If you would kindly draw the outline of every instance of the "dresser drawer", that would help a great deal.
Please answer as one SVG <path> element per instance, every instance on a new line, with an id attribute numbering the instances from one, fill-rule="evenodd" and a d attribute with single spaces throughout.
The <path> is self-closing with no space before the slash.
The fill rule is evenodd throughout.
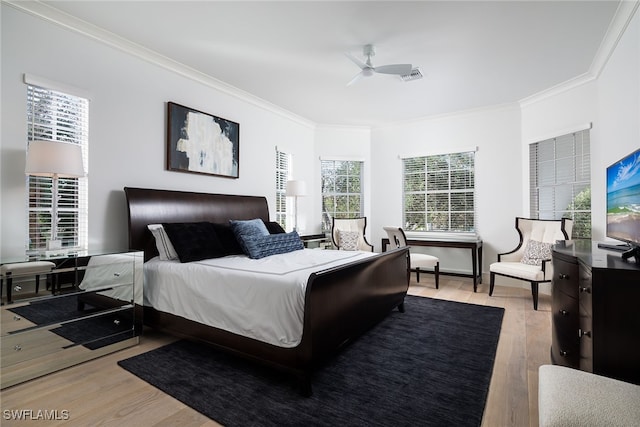
<path id="1" fill-rule="evenodd" d="M 578 289 L 578 296 L 580 304 L 580 310 L 592 315 L 592 303 L 593 295 L 592 278 L 591 271 L 581 266 L 580 271 L 580 275 Z"/>
<path id="2" fill-rule="evenodd" d="M 576 296 L 578 281 L 578 273 L 579 271 L 577 263 L 571 263 L 557 257 L 553 257 L 553 270 L 554 268 L 552 284 L 554 292 L 559 291 L 572 296 Z"/>
<path id="3" fill-rule="evenodd" d="M 34 299 L 21 303 L 17 303 L 3 307 L 1 330 L 3 336 L 9 333 L 15 333 L 21 330 L 30 329 L 35 326 L 44 327 L 83 318 L 104 311 L 131 305 L 132 285 L 122 287 L 116 287 L 107 291 L 95 292 L 82 292 L 53 297 Z M 126 299 L 104 298 L 93 298 L 107 293 L 116 292 L 120 295 L 130 296 Z M 105 301 L 100 303 L 94 301 Z M 89 304 L 84 302 L 89 300 Z"/>
<path id="4" fill-rule="evenodd" d="M 552 363 L 570 367 L 577 367 L 579 363 L 579 342 L 578 338 L 579 316 L 578 300 L 566 294 L 559 292 L 553 294 L 552 309 Z"/>
<path id="5" fill-rule="evenodd" d="M 581 312 L 579 323 L 580 323 L 578 333 L 580 349 L 580 358 L 579 369 L 589 372 L 593 372 L 593 319 L 590 313 Z"/>
<path id="6" fill-rule="evenodd" d="M 47 354 L 58 353 L 60 357 L 64 357 L 64 350 L 76 346 L 81 345 L 89 350 L 93 350 L 130 338 L 134 336 L 133 323 L 134 325 L 133 311 L 129 306 L 117 310 L 59 324 L 40 327 L 8 334 L 3 337 L 0 346 L 1 354 L 0 365 L 3 369 L 16 363 L 38 358 Z"/>

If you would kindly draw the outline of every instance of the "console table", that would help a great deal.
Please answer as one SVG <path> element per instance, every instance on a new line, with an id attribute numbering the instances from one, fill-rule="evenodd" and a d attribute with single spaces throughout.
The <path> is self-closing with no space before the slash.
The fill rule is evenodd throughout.
<path id="1" fill-rule="evenodd" d="M 473 286 L 474 292 L 476 292 L 478 283 L 482 283 L 482 247 L 483 243 L 481 239 L 475 240 L 461 240 L 457 241 L 448 239 L 444 240 L 426 239 L 411 239 L 407 238 L 407 245 L 412 246 L 439 247 L 448 248 L 456 248 L 469 249 L 471 253 L 472 267 L 472 274 L 453 273 L 440 271 L 440 274 L 467 277 L 473 277 Z M 389 240 L 388 238 L 382 238 L 382 252 L 386 251 Z"/>
<path id="2" fill-rule="evenodd" d="M 551 359 L 554 364 L 570 367 L 640 385 L 640 316 L 638 310 L 640 298 L 640 263 L 622 259 L 620 252 L 599 249 L 596 244 L 586 240 L 561 241 L 553 247 L 552 256 L 554 272 L 552 280 L 552 336 Z"/>

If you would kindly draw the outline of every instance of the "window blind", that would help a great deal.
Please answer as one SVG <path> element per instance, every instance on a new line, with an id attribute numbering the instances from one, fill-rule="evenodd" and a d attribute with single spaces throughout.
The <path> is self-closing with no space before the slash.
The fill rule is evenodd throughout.
<path id="1" fill-rule="evenodd" d="M 362 180 L 363 166 L 364 162 L 360 161 L 346 160 L 321 160 L 322 223 L 323 231 L 329 231 L 331 228 L 332 218 L 355 218 L 363 215 L 363 191 Z"/>
<path id="2" fill-rule="evenodd" d="M 84 170 L 88 172 L 88 99 L 75 96 L 33 85 L 27 85 L 27 117 L 28 127 L 27 144 L 34 140 L 50 140 L 78 144 L 82 147 Z M 80 178 L 59 178 L 58 183 L 58 236 L 65 248 L 87 247 L 88 238 L 88 186 L 86 177 Z M 27 176 L 28 200 L 27 206 L 28 228 L 26 247 L 30 250 L 41 250 L 46 248 L 46 240 L 51 237 L 52 213 L 52 189 L 53 179 L 49 177 Z"/>
<path id="3" fill-rule="evenodd" d="M 591 238 L 591 198 L 590 175 L 590 131 L 588 129 L 531 144 L 529 148 L 530 158 L 530 214 L 532 218 L 545 219 L 559 219 L 566 217 L 574 220 L 573 233 L 573 238 Z"/>
<path id="4" fill-rule="evenodd" d="M 275 221 L 279 223 L 287 231 L 287 212 L 288 214 L 286 191 L 287 182 L 290 176 L 289 172 L 290 156 L 276 148 L 276 180 L 275 184 L 276 188 L 276 204 Z"/>
<path id="5" fill-rule="evenodd" d="M 461 232 L 476 232 L 475 203 L 475 151 L 466 152 L 403 158 L 403 222 L 405 230 L 412 231 Z"/>

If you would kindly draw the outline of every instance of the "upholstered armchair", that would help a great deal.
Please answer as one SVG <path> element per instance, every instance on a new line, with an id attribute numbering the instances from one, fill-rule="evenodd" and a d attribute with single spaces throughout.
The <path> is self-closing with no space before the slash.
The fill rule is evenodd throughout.
<path id="1" fill-rule="evenodd" d="M 553 269 L 551 261 L 551 246 L 559 240 L 567 240 L 571 238 L 573 220 L 566 218 L 559 220 L 542 220 L 516 217 L 515 227 L 519 234 L 520 238 L 518 246 L 510 252 L 498 254 L 498 261 L 490 265 L 490 287 L 489 296 L 493 294 L 495 282 L 495 276 L 499 275 L 526 281 L 531 283 L 534 311 L 538 306 L 538 284 L 551 281 L 553 274 Z"/>
<path id="2" fill-rule="evenodd" d="M 332 218 L 332 231 L 331 233 L 334 246 L 340 250 L 357 250 L 373 252 L 373 245 L 369 244 L 365 236 L 366 225 L 367 223 L 366 217 L 362 217 L 358 218 Z"/>
<path id="3" fill-rule="evenodd" d="M 421 272 L 432 270 L 435 277 L 435 286 L 437 290 L 439 287 L 439 258 L 431 255 L 412 252 L 410 249 L 409 253 L 410 261 L 410 271 L 416 271 L 416 281 L 419 283 Z M 402 228 L 387 226 L 383 228 L 387 234 L 391 247 L 404 247 L 408 246 L 406 236 Z"/>

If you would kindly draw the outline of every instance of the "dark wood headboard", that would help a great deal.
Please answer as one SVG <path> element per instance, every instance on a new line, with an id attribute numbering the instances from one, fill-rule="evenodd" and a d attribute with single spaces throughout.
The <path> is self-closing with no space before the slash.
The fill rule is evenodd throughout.
<path id="1" fill-rule="evenodd" d="M 216 194 L 124 187 L 128 208 L 129 250 L 145 250 L 145 261 L 152 258 L 158 254 L 154 239 L 147 227 L 148 224 L 207 221 L 217 223 L 225 223 L 232 219 L 242 220 L 258 218 L 269 221 L 269 212 L 266 198 L 261 196 L 251 196 Z"/>

